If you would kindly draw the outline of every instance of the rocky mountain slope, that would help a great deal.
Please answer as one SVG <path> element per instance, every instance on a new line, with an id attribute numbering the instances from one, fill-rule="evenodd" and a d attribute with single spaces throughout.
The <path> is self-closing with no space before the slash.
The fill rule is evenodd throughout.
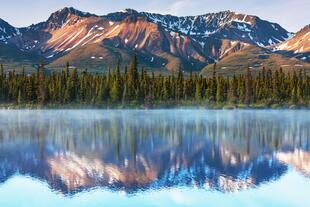
<path id="1" fill-rule="evenodd" d="M 298 32 L 290 39 L 279 44 L 274 47 L 276 51 L 277 50 L 290 56 L 293 56 L 300 59 L 305 61 L 310 62 L 310 23 Z"/>
<path id="2" fill-rule="evenodd" d="M 0 20 L 0 41 L 1 43 L 5 43 L 6 44 L 8 39 L 10 39 L 12 37 L 17 35 L 18 33 L 19 35 L 19 30 L 15 28 L 9 24 L 5 21 L 1 19 Z"/>
<path id="3" fill-rule="evenodd" d="M 118 61 L 129 62 L 133 50 L 136 50 L 141 63 L 149 68 L 175 70 L 179 68 L 199 70 L 204 67 L 220 60 L 250 45 L 254 45 L 261 48 L 272 47 L 289 39 L 291 34 L 279 25 L 263 20 L 256 16 L 241 14 L 230 11 L 226 11 L 196 16 L 179 17 L 170 15 L 163 15 L 137 11 L 130 9 L 101 16 L 79 11 L 73 8 L 64 8 L 50 15 L 49 20 L 23 28 L 14 28 L 4 21 L 0 21 L 0 59 L 3 55 L 1 44 L 17 49 L 18 53 L 11 55 L 15 58 L 20 53 L 32 59 L 44 58 L 51 68 L 57 68 L 62 67 L 68 62 L 77 67 L 101 70 L 103 65 L 113 65 Z"/>
<path id="4" fill-rule="evenodd" d="M 267 69 L 275 70 L 279 70 L 281 67 L 284 72 L 292 71 L 293 68 L 298 70 L 303 69 L 308 73 L 310 73 L 310 63 L 305 62 L 296 58 L 274 53 L 268 49 L 259 47 L 252 45 L 248 45 L 226 57 L 222 58 L 216 65 L 216 70 L 217 74 L 221 74 L 227 76 L 244 74 L 245 68 L 250 67 L 253 74 L 257 74 L 264 67 Z M 214 64 L 210 64 L 203 68 L 201 72 L 202 75 L 212 75 L 214 68 Z"/>

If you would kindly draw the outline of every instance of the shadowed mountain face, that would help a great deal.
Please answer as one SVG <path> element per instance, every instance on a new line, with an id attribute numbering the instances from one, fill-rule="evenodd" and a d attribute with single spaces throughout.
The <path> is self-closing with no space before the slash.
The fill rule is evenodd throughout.
<path id="1" fill-rule="evenodd" d="M 79 11 L 73 8 L 65 8 L 52 14 L 46 21 L 24 28 L 17 29 L 2 21 L 0 23 L 0 42 L 11 45 L 26 53 L 30 53 L 45 58 L 52 68 L 62 66 L 69 62 L 75 66 L 82 67 L 99 68 L 103 65 L 111 65 L 120 60 L 127 64 L 133 50 L 137 51 L 140 62 L 150 68 L 176 70 L 181 66 L 186 69 L 200 70 L 204 67 L 236 52 L 249 45 L 254 45 L 258 47 L 266 47 L 280 43 L 288 39 L 292 35 L 284 29 L 280 25 L 263 20 L 258 17 L 227 11 L 196 16 L 177 17 L 177 16 L 155 14 L 128 9 L 103 16 L 99 16 Z"/>
<path id="2" fill-rule="evenodd" d="M 19 46 L 11 42 L 12 39 L 18 38 L 21 34 L 20 30 L 17 28 L 15 28 L 8 23 L 0 19 L 0 63 L 4 65 L 5 66 L 9 65 L 11 69 L 17 67 L 21 65 L 25 66 L 27 69 L 32 67 L 33 62 L 37 59 L 37 56 L 32 52 L 26 52 L 22 50 Z"/>
<path id="3" fill-rule="evenodd" d="M 0 20 L 0 42 L 7 44 L 8 43 L 7 40 L 15 36 L 20 34 L 20 31 L 12 26 L 8 23 L 1 19 Z"/>
<path id="4" fill-rule="evenodd" d="M 27 112 L 11 111 L 0 111 L 1 118 L 0 141 L 0 181 L 5 182 L 17 173 L 30 176 L 47 182 L 53 190 L 59 191 L 65 194 L 74 194 L 78 192 L 98 187 L 131 193 L 145 190 L 184 186 L 189 186 L 225 192 L 232 192 L 255 187 L 278 179 L 292 167 L 309 177 L 310 123 L 305 117 L 306 112 L 250 111 L 229 112 L 217 111 L 159 111 L 31 111 Z"/>

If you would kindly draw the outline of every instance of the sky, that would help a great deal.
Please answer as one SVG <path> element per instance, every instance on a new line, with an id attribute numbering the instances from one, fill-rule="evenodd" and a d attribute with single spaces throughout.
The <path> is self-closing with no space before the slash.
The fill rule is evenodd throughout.
<path id="1" fill-rule="evenodd" d="M 51 13 L 67 6 L 73 7 L 79 10 L 92 13 L 99 15 L 103 15 L 108 13 L 122 10 L 126 8 L 131 8 L 140 11 L 154 12 L 164 14 L 169 14 L 181 16 L 190 15 L 196 15 L 227 10 L 235 11 L 241 13 L 256 15 L 265 20 L 278 23 L 290 32 L 295 32 L 310 23 L 310 0 L 8 0 L 0 0 L 1 9 L 0 18 L 10 23 L 11 25 L 19 27 L 26 26 L 46 20 Z"/>

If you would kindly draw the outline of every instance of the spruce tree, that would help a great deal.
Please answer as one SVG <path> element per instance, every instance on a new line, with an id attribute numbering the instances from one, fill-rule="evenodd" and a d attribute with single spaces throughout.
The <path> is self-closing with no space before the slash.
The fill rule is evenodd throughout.
<path id="1" fill-rule="evenodd" d="M 181 67 L 179 67 L 177 78 L 176 83 L 176 98 L 178 101 L 182 99 L 183 91 L 183 72 Z"/>
<path id="2" fill-rule="evenodd" d="M 41 105 L 45 105 L 46 101 L 46 94 L 47 96 L 46 92 L 45 77 L 45 71 L 43 62 L 42 62 L 39 67 L 38 70 L 38 103 Z"/>
<path id="3" fill-rule="evenodd" d="M 201 92 L 200 81 L 196 81 L 195 92 L 195 99 L 196 101 L 200 101 L 201 99 Z"/>
<path id="4" fill-rule="evenodd" d="M 229 99 L 232 104 L 236 104 L 238 99 L 237 88 L 237 79 L 235 75 L 235 73 L 231 81 L 230 88 L 230 92 Z"/>
<path id="5" fill-rule="evenodd" d="M 137 65 L 137 58 L 136 53 L 135 51 L 131 62 L 129 74 L 128 81 L 128 93 L 130 100 L 134 100 L 136 99 L 138 94 L 137 93 L 138 91 L 139 77 Z"/>
<path id="6" fill-rule="evenodd" d="M 245 104 L 250 105 L 248 104 L 252 103 L 253 95 L 252 80 L 252 77 L 250 67 L 248 67 L 246 71 L 245 82 Z"/>

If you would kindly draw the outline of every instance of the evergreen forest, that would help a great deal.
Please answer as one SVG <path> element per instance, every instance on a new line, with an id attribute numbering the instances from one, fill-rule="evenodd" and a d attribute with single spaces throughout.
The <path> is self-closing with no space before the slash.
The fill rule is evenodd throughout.
<path id="1" fill-rule="evenodd" d="M 0 74 L 0 103 L 1 107 L 10 106 L 27 108 L 36 107 L 78 107 L 115 108 L 139 107 L 148 108 L 158 107 L 201 106 L 214 108 L 257 107 L 293 107 L 302 106 L 307 107 L 310 103 L 310 77 L 302 70 L 294 70 L 290 73 L 284 73 L 281 68 L 274 72 L 263 67 L 256 76 L 252 75 L 251 68 L 246 68 L 243 75 L 228 77 L 217 75 L 214 68 L 213 76 L 205 77 L 191 71 L 185 75 L 181 68 L 173 75 L 165 75 L 150 73 L 139 67 L 136 55 L 134 55 L 129 66 L 118 64 L 112 69 L 105 73 L 91 73 L 86 70 L 81 72 L 76 69 L 71 69 L 68 63 L 63 71 L 46 74 L 44 64 L 40 64 L 36 72 L 31 74 L 22 73 L 18 74 L 13 71 L 5 73 L 2 64 Z"/>

